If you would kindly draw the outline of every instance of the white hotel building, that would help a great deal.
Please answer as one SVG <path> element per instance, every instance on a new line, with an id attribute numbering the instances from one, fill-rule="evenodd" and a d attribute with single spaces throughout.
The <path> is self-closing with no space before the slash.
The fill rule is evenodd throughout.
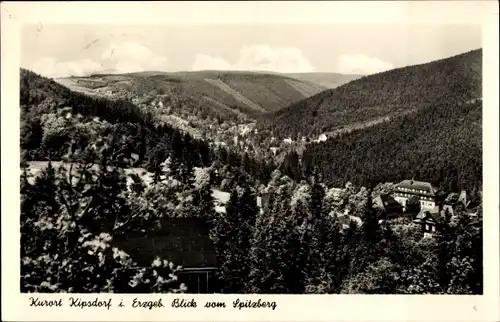
<path id="1" fill-rule="evenodd" d="M 421 209 L 434 210 L 436 206 L 436 190 L 430 183 L 426 182 L 417 181 L 411 180 L 405 180 L 396 185 L 393 195 L 394 199 L 404 207 L 406 208 L 406 204 L 408 200 L 414 196 L 419 197 Z"/>

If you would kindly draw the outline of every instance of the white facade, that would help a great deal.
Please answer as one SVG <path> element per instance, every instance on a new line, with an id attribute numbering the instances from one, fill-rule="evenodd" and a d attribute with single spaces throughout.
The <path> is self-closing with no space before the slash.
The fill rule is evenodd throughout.
<path id="1" fill-rule="evenodd" d="M 421 209 L 431 210 L 435 208 L 436 205 L 434 199 L 431 197 L 422 197 L 424 196 L 418 198 L 420 198 L 420 205 Z M 394 196 L 394 199 L 404 207 L 406 207 L 406 205 L 407 201 L 414 195 L 408 194 L 408 196 Z"/>

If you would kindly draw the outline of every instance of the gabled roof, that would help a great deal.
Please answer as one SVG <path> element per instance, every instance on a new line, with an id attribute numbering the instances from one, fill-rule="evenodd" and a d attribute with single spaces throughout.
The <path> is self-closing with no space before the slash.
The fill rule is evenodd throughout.
<path id="1" fill-rule="evenodd" d="M 435 207 L 434 209 L 430 211 L 426 209 L 422 209 L 418 214 L 415 219 L 414 222 L 420 222 L 424 220 L 429 217 L 433 219 L 434 221 L 439 222 L 441 221 L 441 215 L 439 212 L 439 211 L 438 207 Z"/>
<path id="2" fill-rule="evenodd" d="M 401 188 L 414 189 L 420 191 L 424 191 L 424 194 L 432 196 L 435 196 L 436 192 L 436 190 L 430 183 L 421 181 L 409 180 L 403 180 L 403 181 L 396 185 L 396 189 Z"/>
<path id="3" fill-rule="evenodd" d="M 382 203 L 385 208 L 392 207 L 400 207 L 402 208 L 401 204 L 396 201 L 390 194 L 385 194 L 379 196 Z"/>
<path id="4" fill-rule="evenodd" d="M 118 247 L 130 255 L 138 264 L 150 266 L 152 261 L 158 256 L 162 259 L 172 261 L 176 266 L 179 265 L 185 268 L 217 267 L 217 261 L 215 255 L 214 248 L 207 229 L 203 221 L 195 218 L 170 218 L 164 220 L 161 228 L 148 236 L 144 233 L 129 232 L 114 238 L 113 242 Z"/>

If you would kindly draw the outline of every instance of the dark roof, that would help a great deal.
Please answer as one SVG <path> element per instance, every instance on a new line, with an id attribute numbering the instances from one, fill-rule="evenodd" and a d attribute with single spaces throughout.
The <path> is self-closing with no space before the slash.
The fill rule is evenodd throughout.
<path id="1" fill-rule="evenodd" d="M 402 208 L 402 205 L 395 200 L 390 194 L 385 194 L 379 196 L 385 208 L 393 207 Z"/>
<path id="2" fill-rule="evenodd" d="M 423 209 L 419 212 L 414 221 L 415 222 L 421 222 L 427 218 L 431 218 L 436 222 L 438 223 L 442 220 L 441 215 L 439 212 L 431 211 Z"/>
<path id="3" fill-rule="evenodd" d="M 459 194 L 457 193 L 450 193 L 445 200 L 445 204 L 453 204 L 457 203 L 459 198 Z"/>
<path id="4" fill-rule="evenodd" d="M 400 188 L 404 188 L 420 190 L 424 191 L 424 194 L 432 196 L 435 196 L 436 192 L 436 190 L 430 183 L 426 182 L 411 180 L 403 180 L 403 181 L 399 183 L 396 187 L 396 189 Z"/>
<path id="5" fill-rule="evenodd" d="M 212 242 L 209 237 L 209 233 L 203 221 L 195 218 L 176 218 L 174 219 L 165 219 L 162 223 L 162 227 L 153 233 L 138 233 L 134 232 L 126 233 L 121 236 L 114 238 L 115 245 L 130 255 L 138 264 L 150 266 L 153 260 L 157 257 L 171 261 L 176 265 L 180 265 L 184 268 L 216 267 L 217 263 Z"/>

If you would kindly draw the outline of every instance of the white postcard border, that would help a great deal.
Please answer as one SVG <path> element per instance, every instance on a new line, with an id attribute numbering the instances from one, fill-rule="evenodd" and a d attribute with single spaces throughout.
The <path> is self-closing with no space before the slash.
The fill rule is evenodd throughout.
<path id="1" fill-rule="evenodd" d="M 75 320 L 86 321 L 96 320 L 187 321 L 219 320 L 224 321 L 332 321 L 474 321 L 499 320 L 499 250 L 498 123 L 498 7 L 494 1 L 460 1 L 449 3 L 429 2 L 300 2 L 295 3 L 275 2 L 151 2 L 114 3 L 108 2 L 78 3 L 60 2 L 2 3 L 1 54 L 2 66 L 1 70 L 2 204 L 2 319 L 33 321 L 40 320 L 63 321 Z M 427 295 L 407 296 L 385 295 L 184 295 L 116 295 L 104 294 L 79 296 L 90 300 L 111 298 L 115 306 L 109 310 L 102 308 L 36 308 L 28 306 L 30 294 L 21 294 L 19 286 L 19 50 L 19 25 L 26 23 L 48 24 L 53 23 L 135 24 L 242 23 L 400 23 L 409 21 L 423 23 L 483 23 L 483 77 L 484 81 L 483 110 L 484 264 L 484 296 L 447 296 Z M 234 309 L 231 304 L 237 299 L 255 301 L 259 299 L 277 302 L 277 309 Z M 135 297 L 144 301 L 161 299 L 166 308 L 156 309 L 116 308 L 121 298 L 130 305 Z M 196 299 L 197 309 L 169 307 L 174 298 Z M 224 309 L 207 309 L 202 307 L 206 301 L 224 301 L 228 307 Z M 43 294 L 39 298 L 62 299 L 67 303 L 76 294 Z"/>

